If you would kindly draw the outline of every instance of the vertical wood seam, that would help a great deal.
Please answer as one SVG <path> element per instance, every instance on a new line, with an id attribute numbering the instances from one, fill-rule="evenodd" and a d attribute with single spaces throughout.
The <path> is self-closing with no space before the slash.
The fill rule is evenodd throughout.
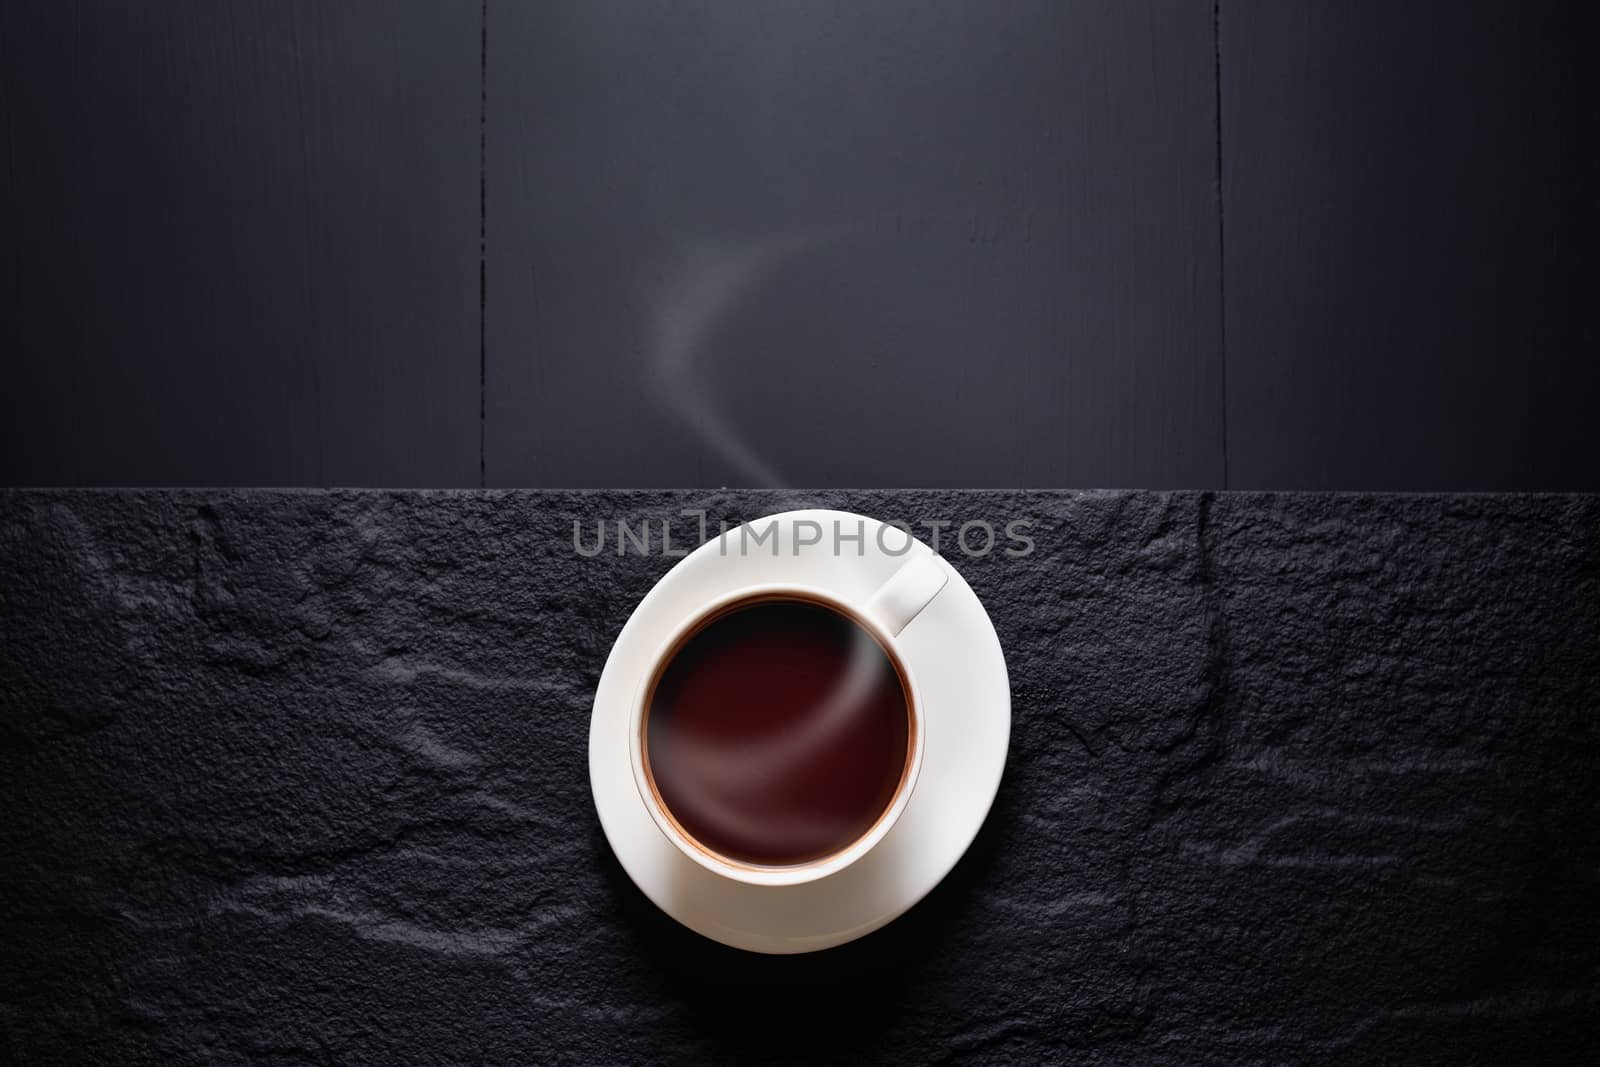
<path id="1" fill-rule="evenodd" d="M 1221 412 L 1222 486 L 1226 490 L 1230 484 L 1228 386 L 1226 267 L 1224 202 L 1223 95 L 1221 68 L 1221 40 L 1220 36 L 1221 0 L 1214 0 L 1212 18 L 1214 55 L 1215 161 L 1215 188 L 1218 244 L 1219 332 L 1219 347 L 1221 390 Z"/>
<path id="2" fill-rule="evenodd" d="M 479 147 L 480 178 L 479 187 L 479 340 L 479 487 L 486 489 L 486 215 L 487 46 L 487 16 L 488 0 L 482 0 L 480 11 L 480 84 Z"/>

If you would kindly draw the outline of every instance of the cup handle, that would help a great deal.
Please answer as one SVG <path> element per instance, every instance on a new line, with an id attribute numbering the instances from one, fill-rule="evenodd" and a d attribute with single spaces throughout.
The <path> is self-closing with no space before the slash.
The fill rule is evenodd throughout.
<path id="1" fill-rule="evenodd" d="M 925 552 L 906 562 L 874 593 L 864 606 L 864 612 L 891 635 L 896 636 L 932 601 L 948 582 L 947 566 L 933 552 Z"/>

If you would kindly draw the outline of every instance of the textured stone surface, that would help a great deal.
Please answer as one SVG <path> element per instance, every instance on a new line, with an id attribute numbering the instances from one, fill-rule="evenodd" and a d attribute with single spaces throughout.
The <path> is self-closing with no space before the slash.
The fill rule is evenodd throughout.
<path id="1" fill-rule="evenodd" d="M 1600 1009 L 1600 738 L 1600 498 L 996 493 L 527 493 L 31 492 L 0 495 L 0 847 L 0 1059 L 77 1061 L 680 1062 L 809 1059 L 1012 1062 L 1577 1061 L 1587 1058 Z M 579 558 L 571 548 L 574 519 L 672 517 L 683 506 L 744 519 L 807 503 L 908 519 L 1033 518 L 1037 550 L 1027 558 L 951 556 L 992 612 L 1011 667 L 1016 721 L 1007 775 L 989 824 L 953 875 L 911 914 L 859 943 L 807 958 L 760 958 L 721 948 L 675 926 L 636 891 L 609 853 L 588 797 L 585 750 L 590 697 L 610 643 L 634 604 L 672 561 L 659 555 Z"/>

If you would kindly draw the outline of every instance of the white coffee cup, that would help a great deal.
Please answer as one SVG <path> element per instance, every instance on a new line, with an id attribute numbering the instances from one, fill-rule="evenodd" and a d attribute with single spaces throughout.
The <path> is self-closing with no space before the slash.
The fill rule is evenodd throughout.
<path id="1" fill-rule="evenodd" d="M 816 587 L 793 583 L 754 584 L 713 598 L 692 609 L 659 646 L 633 698 L 627 725 L 633 774 L 642 802 L 662 834 L 690 860 L 721 877 L 756 886 L 793 886 L 822 879 L 843 870 L 871 851 L 889 832 L 908 804 L 920 772 L 925 744 L 923 706 L 914 671 L 900 646 L 899 635 L 938 595 L 949 580 L 948 563 L 922 547 L 867 599 L 855 603 Z M 764 600 L 792 600 L 819 604 L 851 620 L 875 640 L 896 667 L 910 719 L 907 758 L 901 779 L 890 802 L 869 829 L 846 846 L 819 858 L 793 865 L 761 866 L 725 856 L 695 840 L 670 813 L 653 781 L 647 757 L 646 722 L 657 681 L 684 643 L 707 623 L 738 606 Z"/>

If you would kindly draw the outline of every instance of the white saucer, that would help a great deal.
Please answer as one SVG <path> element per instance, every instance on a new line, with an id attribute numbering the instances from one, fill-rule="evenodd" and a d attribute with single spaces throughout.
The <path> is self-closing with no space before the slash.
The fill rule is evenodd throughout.
<path id="1" fill-rule="evenodd" d="M 906 561 L 878 547 L 879 521 L 836 511 L 812 510 L 769 516 L 749 524 L 758 530 L 777 523 L 781 552 L 774 557 L 766 544 L 741 552 L 738 531 L 708 542 L 679 562 L 641 601 L 613 645 L 595 695 L 589 751 L 591 785 L 601 825 L 622 866 L 642 891 L 668 915 L 709 938 L 742 949 L 770 953 L 804 953 L 848 942 L 882 926 L 911 908 L 951 870 L 975 837 L 995 797 L 1004 767 L 1010 728 L 1009 682 L 999 641 L 982 603 L 952 566 L 948 587 L 899 634 L 900 648 L 921 690 L 926 746 L 922 771 L 904 813 L 873 851 L 835 875 L 797 886 L 753 886 L 718 876 L 690 860 L 664 836 L 645 808 L 632 774 L 627 727 L 630 703 L 653 656 L 674 627 L 708 599 L 757 583 L 781 582 L 817 586 L 845 599 L 864 600 Z M 837 556 L 830 536 L 794 551 L 793 525 L 809 519 L 829 531 L 837 518 L 852 535 L 859 520 L 866 524 L 862 550 L 847 541 Z M 890 528 L 886 542 L 894 547 L 897 532 Z"/>

